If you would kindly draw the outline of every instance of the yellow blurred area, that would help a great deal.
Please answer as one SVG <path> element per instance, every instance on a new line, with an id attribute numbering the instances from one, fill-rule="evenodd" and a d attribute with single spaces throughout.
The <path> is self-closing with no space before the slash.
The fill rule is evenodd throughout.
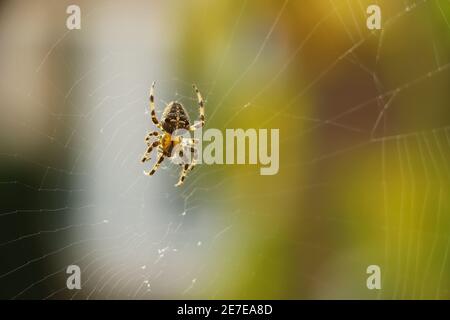
<path id="1" fill-rule="evenodd" d="M 65 26 L 67 1 L 5 1 L 0 4 L 0 53 L 2 116 L 0 120 L 2 189 L 7 196 L 1 213 L 18 212 L 4 217 L 1 242 L 10 262 L 1 267 L 0 282 L 11 288 L 1 293 L 4 297 L 115 298 L 328 299 L 450 299 L 450 285 L 448 253 L 450 245 L 450 110 L 450 3 L 446 1 L 330 0 L 310 1 L 100 1 L 78 1 L 82 14 L 82 29 L 68 31 Z M 206 128 L 280 129 L 280 168 L 276 176 L 259 175 L 260 165 L 199 165 L 181 189 L 173 188 L 180 170 L 166 164 L 155 177 L 144 177 L 139 159 L 145 148 L 144 134 L 153 129 L 147 109 L 149 86 L 155 80 L 158 115 L 166 103 L 178 99 L 186 106 L 193 120 L 197 117 L 196 101 L 190 85 L 195 82 L 206 100 Z M 76 260 L 86 273 L 85 291 L 75 295 L 64 290 L 63 273 L 44 278 Z M 26 234 L 62 228 L 68 229 L 33 243 L 28 251 L 16 252 L 20 241 L 8 242 Z M 382 8 L 382 30 L 367 30 L 367 7 L 374 2 Z M 368 265 L 379 265 L 382 273 L 382 290 L 369 290 L 366 285 Z M 26 261 L 57 251 L 46 258 L 8 274 Z M 108 226 L 97 226 L 107 219 Z"/>

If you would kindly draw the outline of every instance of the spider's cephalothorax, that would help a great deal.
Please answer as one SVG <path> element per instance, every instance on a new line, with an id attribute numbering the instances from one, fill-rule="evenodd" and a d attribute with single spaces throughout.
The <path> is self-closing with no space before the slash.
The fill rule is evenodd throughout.
<path id="1" fill-rule="evenodd" d="M 190 162 L 183 164 L 183 169 L 179 180 L 176 186 L 182 185 L 188 172 L 194 168 L 197 154 L 197 150 L 193 139 L 188 139 L 174 135 L 176 130 L 181 129 L 193 131 L 204 126 L 205 121 L 204 112 L 204 105 L 203 98 L 194 84 L 193 86 L 196 93 L 199 105 L 200 122 L 193 125 L 190 124 L 189 116 L 185 108 L 179 102 L 172 102 L 167 105 L 162 116 L 161 122 L 157 119 L 155 110 L 154 99 L 154 88 L 155 82 L 153 82 L 150 93 L 150 103 L 151 117 L 153 122 L 163 133 L 155 131 L 149 133 L 145 139 L 148 147 L 141 161 L 145 162 L 149 160 L 152 149 L 158 147 L 158 159 L 151 171 L 143 171 L 147 175 L 153 175 L 156 171 L 165 157 L 174 157 L 173 153 L 175 146 L 179 146 L 179 156 L 183 157 L 183 155 L 188 153 L 192 156 L 189 158 Z M 154 141 L 151 141 L 153 136 Z"/>

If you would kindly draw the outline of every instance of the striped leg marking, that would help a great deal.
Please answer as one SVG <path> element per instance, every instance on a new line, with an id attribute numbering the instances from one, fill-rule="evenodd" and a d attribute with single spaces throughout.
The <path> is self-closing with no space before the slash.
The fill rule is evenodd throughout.
<path id="1" fill-rule="evenodd" d="M 154 97 L 154 92 L 155 80 L 152 84 L 150 91 L 150 107 L 151 117 L 153 122 L 158 128 L 162 130 L 162 126 L 159 122 L 156 116 Z"/>
<path id="2" fill-rule="evenodd" d="M 151 159 L 150 156 L 151 151 L 152 153 L 153 148 L 157 147 L 160 143 L 160 141 L 158 140 L 149 145 L 149 146 L 143 156 L 141 160 L 142 164 L 143 163 Z"/>
<path id="3" fill-rule="evenodd" d="M 191 163 L 189 164 L 184 164 L 183 169 L 180 176 L 178 183 L 174 186 L 179 186 L 183 184 L 186 177 L 189 172 L 194 168 L 196 164 L 197 154 L 197 149 L 193 147 L 190 147 L 191 159 L 190 158 Z"/>
<path id="4" fill-rule="evenodd" d="M 147 175 L 151 176 L 152 175 L 155 173 L 164 159 L 164 155 L 161 153 L 160 155 L 159 153 L 159 157 L 157 161 L 153 167 L 152 170 L 148 171 L 144 171 L 144 174 Z"/>
<path id="5" fill-rule="evenodd" d="M 148 133 L 146 137 L 145 136 L 145 141 L 148 142 L 154 135 L 155 137 L 159 135 L 160 134 L 156 131 L 155 131 Z"/>
<path id="6" fill-rule="evenodd" d="M 200 128 L 204 126 L 205 122 L 204 107 L 204 101 L 198 89 L 194 83 L 193 87 L 197 96 L 199 107 L 200 121 L 199 125 L 198 123 L 191 126 L 190 125 L 190 130 L 193 131 Z"/>
<path id="7" fill-rule="evenodd" d="M 186 176 L 188 172 L 189 166 L 189 164 L 185 164 L 183 167 L 183 169 L 180 176 L 179 180 L 177 184 L 175 184 L 176 187 L 182 185 L 184 182 Z"/>

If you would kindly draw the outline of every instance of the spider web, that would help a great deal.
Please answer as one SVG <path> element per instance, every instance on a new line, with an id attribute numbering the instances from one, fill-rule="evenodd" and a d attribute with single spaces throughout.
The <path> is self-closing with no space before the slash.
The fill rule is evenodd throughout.
<path id="1" fill-rule="evenodd" d="M 290 0 L 262 6 L 252 0 L 216 6 L 199 1 L 191 4 L 137 3 L 133 6 L 101 2 L 82 4 L 82 30 L 67 31 L 64 24 L 66 3 L 3 4 L 4 24 L 15 30 L 15 38 L 4 38 L 2 65 L 10 64 L 28 77 L 25 82 L 8 68 L 11 80 L 2 80 L 1 93 L 6 106 L 1 158 L 2 178 L 0 291 L 3 298 L 68 299 L 127 298 L 449 298 L 448 255 L 450 244 L 448 211 L 450 138 L 447 107 L 450 61 L 448 42 L 450 33 L 448 1 L 402 1 L 389 5 L 381 1 L 384 29 L 374 32 L 365 29 L 366 1 L 333 1 L 296 3 Z M 280 128 L 280 173 L 273 177 L 260 177 L 255 166 L 199 166 L 189 174 L 183 188 L 174 188 L 180 169 L 165 161 L 154 177 L 143 176 L 140 158 L 145 149 L 144 136 L 152 127 L 148 110 L 148 91 L 153 80 L 158 80 L 155 92 L 158 115 L 167 102 L 177 99 L 186 106 L 193 120 L 197 115 L 196 99 L 190 84 L 195 82 L 206 99 L 206 128 Z M 429 56 L 394 51 L 397 40 L 410 49 L 416 38 L 407 33 L 412 24 L 425 29 L 415 45 L 429 47 Z M 367 291 L 365 270 L 369 264 L 381 265 L 384 290 Z M 82 269 L 82 290 L 68 290 L 66 268 L 74 263 Z M 223 11 L 215 39 L 210 39 L 206 25 Z M 28 61 L 19 47 L 24 43 L 29 49 L 38 44 L 37 56 Z M 436 29 L 420 16 L 429 14 L 446 28 Z M 391 55 L 401 56 L 404 63 L 390 64 Z M 299 68 L 303 73 L 293 85 L 290 78 Z M 24 15 L 32 6 L 40 9 L 31 18 Z M 338 31 L 328 39 L 326 35 L 333 24 Z M 444 97 L 441 102 L 432 97 L 438 92 Z M 306 21 L 295 20 L 299 13 Z M 321 56 L 317 48 L 328 52 Z"/>

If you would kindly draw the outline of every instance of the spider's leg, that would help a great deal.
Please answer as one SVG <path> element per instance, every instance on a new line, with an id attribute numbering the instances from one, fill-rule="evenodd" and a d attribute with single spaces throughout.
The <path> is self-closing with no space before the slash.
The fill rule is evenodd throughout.
<path id="1" fill-rule="evenodd" d="M 148 142 L 151 138 L 153 136 L 159 136 L 159 133 L 157 131 L 153 131 L 153 132 L 148 133 L 146 137 L 145 136 L 145 141 Z"/>
<path id="2" fill-rule="evenodd" d="M 179 137 L 180 139 L 180 143 L 182 143 L 184 148 L 191 147 L 197 147 L 195 146 L 199 143 L 199 139 L 191 138 Z"/>
<path id="3" fill-rule="evenodd" d="M 186 177 L 189 172 L 192 171 L 196 164 L 196 163 L 195 159 L 191 164 L 185 164 L 182 171 L 178 182 L 175 186 L 179 186 L 183 184 Z"/>
<path id="4" fill-rule="evenodd" d="M 191 144 L 187 145 L 182 149 L 184 152 L 187 158 L 185 158 L 185 163 L 191 164 L 191 163 L 195 162 L 198 158 L 198 152 L 196 147 L 194 144 Z"/>
<path id="5" fill-rule="evenodd" d="M 157 161 L 153 167 L 150 171 L 144 171 L 144 174 L 147 175 L 151 176 L 152 175 L 155 173 L 164 159 L 164 155 L 161 153 L 160 153 Z"/>
<path id="6" fill-rule="evenodd" d="M 198 101 L 199 107 L 200 120 L 200 124 L 195 124 L 190 126 L 190 131 L 194 131 L 204 126 L 205 122 L 204 109 L 204 101 L 198 89 L 194 84 L 193 87 L 196 93 Z"/>
<path id="7" fill-rule="evenodd" d="M 178 183 L 174 186 L 179 186 L 183 184 L 186 177 L 189 172 L 195 167 L 196 163 L 197 152 L 196 148 L 192 147 L 190 147 L 191 157 L 191 163 L 189 164 L 187 163 L 183 165 L 183 169 L 180 176 Z"/>
<path id="8" fill-rule="evenodd" d="M 183 169 L 180 176 L 179 180 L 175 186 L 179 186 L 183 184 L 184 181 L 188 171 L 190 165 L 188 164 L 184 164 L 183 167 Z"/>
<path id="9" fill-rule="evenodd" d="M 174 148 L 172 152 L 174 156 L 176 151 L 179 154 L 175 154 L 182 159 L 182 163 L 179 165 L 183 165 L 185 163 L 190 163 L 192 158 L 186 158 L 186 155 L 190 153 L 194 155 L 194 152 L 196 157 L 196 150 L 194 150 L 199 141 L 198 139 L 189 138 L 181 137 L 180 135 L 179 140 L 179 145 L 177 149 Z"/>
<path id="10" fill-rule="evenodd" d="M 192 138 L 188 138 L 190 139 L 187 139 L 189 147 L 190 146 L 194 146 L 198 144 L 199 143 L 199 139 Z"/>
<path id="11" fill-rule="evenodd" d="M 148 147 L 141 160 L 143 163 L 151 159 L 150 156 L 151 151 L 152 153 L 153 148 L 157 147 L 160 143 L 160 141 L 158 140 L 156 141 L 155 141 L 151 144 Z"/>
<path id="12" fill-rule="evenodd" d="M 158 120 L 156 116 L 155 106 L 154 97 L 154 90 L 155 82 L 153 82 L 150 91 L 150 105 L 151 117 L 153 122 L 159 129 L 163 130 L 162 126 Z"/>
<path id="13" fill-rule="evenodd" d="M 188 172 L 190 172 L 195 166 L 197 162 L 198 156 L 198 152 L 196 147 L 192 146 L 190 147 L 191 157 L 191 161 L 190 165 L 188 169 Z"/>

